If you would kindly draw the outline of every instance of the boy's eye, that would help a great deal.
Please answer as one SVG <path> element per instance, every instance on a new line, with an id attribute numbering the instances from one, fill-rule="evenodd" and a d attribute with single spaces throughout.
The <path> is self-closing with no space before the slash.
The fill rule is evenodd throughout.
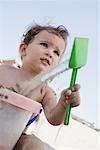
<path id="1" fill-rule="evenodd" d="M 47 48 L 48 46 L 48 44 L 43 42 L 39 44 Z"/>
<path id="2" fill-rule="evenodd" d="M 58 51 L 55 50 L 54 52 L 58 57 L 60 55 Z"/>

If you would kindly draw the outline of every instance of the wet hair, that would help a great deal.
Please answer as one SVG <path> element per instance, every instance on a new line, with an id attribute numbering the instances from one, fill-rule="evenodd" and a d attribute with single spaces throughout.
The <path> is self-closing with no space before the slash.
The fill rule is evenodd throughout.
<path id="1" fill-rule="evenodd" d="M 36 25 L 33 25 L 29 27 L 28 28 L 24 34 L 23 35 L 22 42 L 23 42 L 27 45 L 29 45 L 33 40 L 37 34 L 44 30 L 49 31 L 47 32 L 52 33 L 58 36 L 59 37 L 61 37 L 64 41 L 66 46 L 66 44 L 67 38 L 69 34 L 67 29 L 62 25 L 56 27 L 49 25 L 44 26 L 35 24 Z"/>

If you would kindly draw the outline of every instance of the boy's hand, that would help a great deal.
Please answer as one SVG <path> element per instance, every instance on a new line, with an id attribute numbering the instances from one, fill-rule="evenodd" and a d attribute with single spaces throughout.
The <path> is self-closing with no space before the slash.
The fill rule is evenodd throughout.
<path id="1" fill-rule="evenodd" d="M 79 93 L 80 85 L 79 84 L 75 84 L 75 85 L 72 90 L 72 91 L 68 89 L 66 89 L 62 91 L 60 101 L 62 105 L 66 108 L 67 105 L 70 104 L 71 104 L 72 107 L 75 107 L 80 105 L 80 97 Z"/>

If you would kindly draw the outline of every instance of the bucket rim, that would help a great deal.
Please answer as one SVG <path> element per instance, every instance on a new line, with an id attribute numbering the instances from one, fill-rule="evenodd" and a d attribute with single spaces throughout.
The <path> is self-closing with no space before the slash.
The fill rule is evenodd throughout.
<path id="1" fill-rule="evenodd" d="M 42 106 L 39 102 L 36 101 L 22 95 L 17 93 L 5 88 L 0 88 L 0 100 L 3 101 L 7 102 L 8 103 L 23 109 L 33 113 L 38 113 L 40 110 Z"/>

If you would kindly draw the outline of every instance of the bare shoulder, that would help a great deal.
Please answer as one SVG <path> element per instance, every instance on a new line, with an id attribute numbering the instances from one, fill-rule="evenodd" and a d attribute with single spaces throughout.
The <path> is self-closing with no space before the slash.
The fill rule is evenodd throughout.
<path id="1" fill-rule="evenodd" d="M 15 70 L 15 67 L 11 65 L 7 65 L 3 64 L 4 65 L 0 65 L 0 74 L 3 73 L 5 73 L 12 70 Z"/>
<path id="2" fill-rule="evenodd" d="M 0 65 L 0 84 L 4 85 L 10 83 L 11 82 L 13 77 L 15 77 L 14 75 L 14 71 L 15 73 L 17 68 L 13 67 L 15 66 L 7 65 Z"/>
<path id="3" fill-rule="evenodd" d="M 47 94 L 50 98 L 51 95 L 51 97 L 55 97 L 56 95 L 55 91 L 50 87 L 48 85 L 46 88 L 46 96 Z"/>
<path id="4" fill-rule="evenodd" d="M 43 100 L 43 104 L 44 108 L 47 108 L 48 110 L 48 106 L 50 108 L 54 106 L 54 104 L 55 106 L 57 102 L 57 98 L 55 93 L 53 89 L 48 86 L 47 88 L 46 86 L 46 92 Z"/>
<path id="5" fill-rule="evenodd" d="M 15 67 L 11 65 L 7 65 L 3 64 L 4 65 L 0 65 L 0 72 L 3 71 L 9 70 L 10 69 L 14 69 Z"/>

